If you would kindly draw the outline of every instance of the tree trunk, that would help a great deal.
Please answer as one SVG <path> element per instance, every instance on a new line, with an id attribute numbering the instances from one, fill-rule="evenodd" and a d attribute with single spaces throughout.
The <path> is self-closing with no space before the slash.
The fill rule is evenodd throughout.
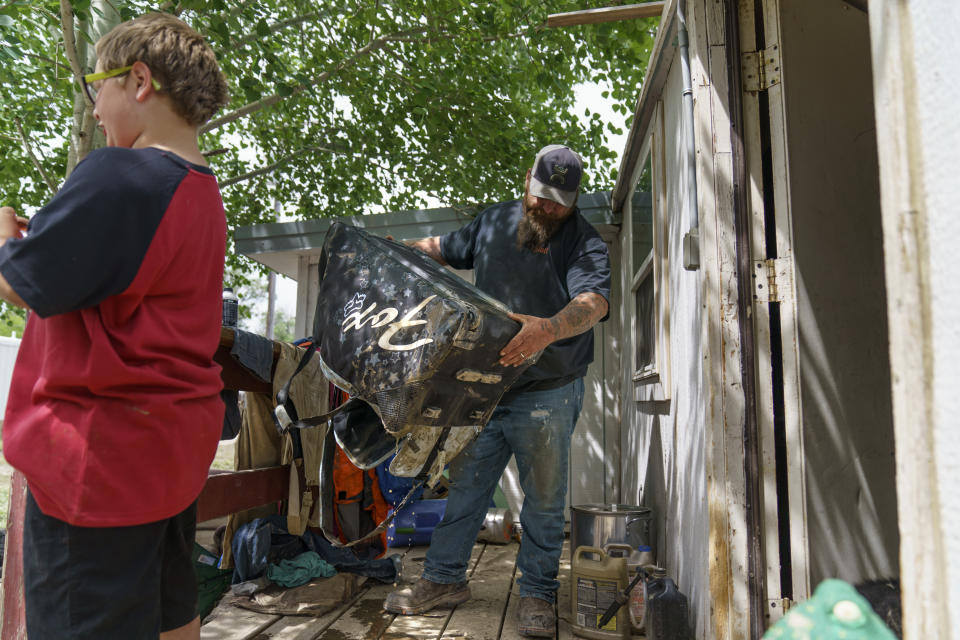
<path id="1" fill-rule="evenodd" d="M 84 94 L 82 87 L 78 84 L 75 88 L 73 119 L 70 138 L 71 142 L 67 165 L 67 177 L 73 169 L 92 149 L 102 146 L 105 141 L 103 135 L 96 125 L 92 107 Z M 96 64 L 96 56 L 95 47 L 88 44 L 86 40 L 79 36 L 81 30 L 87 33 L 94 42 L 121 22 L 119 11 L 119 4 L 113 4 L 106 0 L 92 0 L 90 8 L 91 21 L 87 22 L 76 22 L 75 27 L 78 36 L 74 38 L 76 45 L 76 56 L 81 65 L 83 74 L 92 71 Z"/>

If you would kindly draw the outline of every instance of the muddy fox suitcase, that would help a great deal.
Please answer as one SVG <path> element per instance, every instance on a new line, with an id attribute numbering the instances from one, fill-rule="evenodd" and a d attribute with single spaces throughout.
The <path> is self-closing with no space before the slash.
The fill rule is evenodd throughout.
<path id="1" fill-rule="evenodd" d="M 339 445 L 356 467 L 371 469 L 395 451 L 389 470 L 396 476 L 417 478 L 416 484 L 396 508 L 398 512 L 424 482 L 432 485 L 447 463 L 481 432 L 502 396 L 530 362 L 520 367 L 500 367 L 499 352 L 521 328 L 502 304 L 455 275 L 419 251 L 341 223 L 333 223 L 327 233 L 318 268 L 319 283 L 312 344 L 301 362 L 301 368 L 317 350 L 325 376 L 352 396 L 350 401 L 326 415 L 300 420 L 287 397 L 288 382 L 277 398 L 276 416 L 281 430 L 329 424 L 320 467 L 321 529 L 334 542 L 329 483 L 323 482 L 332 466 L 335 445 Z M 392 518 L 386 518 L 375 531 L 350 545 L 362 542 L 386 528 Z"/>
<path id="2" fill-rule="evenodd" d="M 389 469 L 397 476 L 419 475 L 432 450 L 440 469 L 485 426 L 501 397 L 526 367 L 503 367 L 498 364 L 499 352 L 519 330 L 520 324 L 509 318 L 503 305 L 415 249 L 344 224 L 334 222 L 327 233 L 318 268 L 320 278 L 313 330 L 314 341 L 325 375 L 339 387 L 373 407 L 398 452 Z M 369 468 L 384 458 L 386 450 L 369 429 L 337 429 L 337 441 L 358 467 Z M 279 396 L 278 423 L 304 427 L 296 417 L 281 417 L 283 401 Z"/>
<path id="3" fill-rule="evenodd" d="M 325 370 L 335 384 L 377 407 L 386 429 L 397 436 L 417 427 L 446 427 L 483 426 L 503 394 L 524 368 L 499 366 L 499 352 L 519 330 L 520 324 L 507 317 L 507 308 L 416 250 L 399 243 L 370 235 L 355 227 L 334 222 L 327 235 L 319 267 L 321 277 L 313 332 Z"/>

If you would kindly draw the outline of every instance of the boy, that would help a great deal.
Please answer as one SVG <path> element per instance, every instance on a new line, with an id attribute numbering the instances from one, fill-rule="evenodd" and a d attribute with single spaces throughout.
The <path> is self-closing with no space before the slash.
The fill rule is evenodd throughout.
<path id="1" fill-rule="evenodd" d="M 30 638 L 199 639 L 195 580 L 191 559 L 195 530 L 195 504 L 216 450 L 224 411 L 219 367 L 211 360 L 219 341 L 226 223 L 218 186 L 199 149 L 196 130 L 227 100 L 226 84 L 214 56 L 199 34 L 173 16 L 152 13 L 120 25 L 97 42 L 97 70 L 83 79 L 107 144 L 79 163 L 58 194 L 27 223 L 8 207 L 0 208 L 0 297 L 31 310 L 13 376 L 3 428 L 3 454 L 27 479 L 29 489 L 24 524 L 24 575 L 27 630 Z"/>

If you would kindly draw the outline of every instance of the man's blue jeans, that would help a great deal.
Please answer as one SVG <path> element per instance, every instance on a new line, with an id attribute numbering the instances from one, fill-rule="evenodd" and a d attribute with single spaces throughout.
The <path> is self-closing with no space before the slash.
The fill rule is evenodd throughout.
<path id="1" fill-rule="evenodd" d="M 516 565 L 523 574 L 517 581 L 519 596 L 534 596 L 553 603 L 558 586 L 557 577 L 563 542 L 570 442 L 581 409 L 584 390 L 582 378 L 561 387 L 543 391 L 521 392 L 504 397 L 481 435 L 450 463 L 450 487 L 444 517 L 434 531 L 426 558 L 423 577 L 433 582 L 446 584 L 464 581 L 471 550 L 491 502 L 497 484 L 511 456 L 516 457 L 520 483 L 525 495 L 520 517 L 524 533 Z"/>

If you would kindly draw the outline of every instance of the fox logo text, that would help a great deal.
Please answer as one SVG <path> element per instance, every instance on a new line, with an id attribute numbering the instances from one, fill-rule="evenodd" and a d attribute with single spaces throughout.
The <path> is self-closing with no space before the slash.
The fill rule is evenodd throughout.
<path id="1" fill-rule="evenodd" d="M 342 329 L 343 333 L 368 325 L 372 328 L 385 327 L 378 340 L 378 347 L 388 351 L 409 351 L 433 342 L 433 338 L 424 338 L 405 344 L 396 344 L 391 341 L 398 331 L 427 323 L 425 319 L 413 319 L 437 296 L 432 294 L 398 320 L 399 312 L 395 307 L 385 307 L 377 313 L 375 302 L 361 311 L 358 306 L 352 305 L 356 310 L 346 316 L 343 322 Z M 358 299 L 356 295 L 351 303 Z"/>

